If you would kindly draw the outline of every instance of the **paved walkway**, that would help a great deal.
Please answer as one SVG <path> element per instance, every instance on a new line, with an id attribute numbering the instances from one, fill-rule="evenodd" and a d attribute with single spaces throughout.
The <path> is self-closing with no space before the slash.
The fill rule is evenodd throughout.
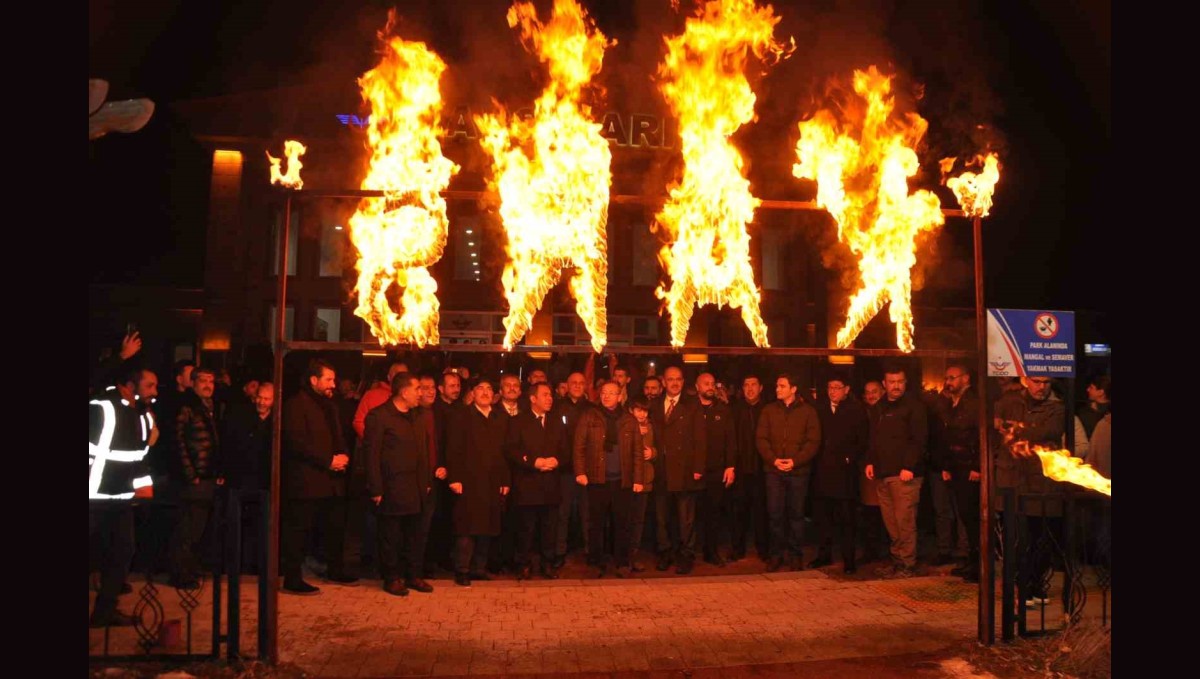
<path id="1" fill-rule="evenodd" d="M 432 580 L 436 592 L 399 598 L 384 594 L 375 579 L 352 588 L 321 583 L 322 594 L 310 597 L 280 596 L 280 660 L 295 663 L 316 676 L 362 677 L 636 671 L 725 667 L 918 653 L 936 650 L 975 635 L 975 589 L 956 578 L 935 575 L 905 580 L 846 580 L 818 571 L 637 579 L 493 581 L 462 588 L 445 579 Z M 256 597 L 255 577 L 244 577 L 242 652 L 255 653 Z M 211 590 L 206 588 L 193 618 L 193 651 L 207 652 L 211 637 Z M 131 653 L 137 635 L 127 628 L 113 630 L 109 640 L 112 653 Z M 181 616 L 176 591 L 165 587 L 161 594 L 169 618 Z M 104 632 L 90 631 L 91 654 L 102 653 Z M 137 594 L 123 597 L 122 608 L 131 609 Z"/>

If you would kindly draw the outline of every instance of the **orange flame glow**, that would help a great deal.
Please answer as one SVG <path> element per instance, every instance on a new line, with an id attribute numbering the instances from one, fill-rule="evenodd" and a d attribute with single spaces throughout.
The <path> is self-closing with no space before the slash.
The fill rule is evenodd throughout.
<path id="1" fill-rule="evenodd" d="M 357 80 L 364 98 L 371 110 L 367 141 L 373 153 L 362 189 L 385 191 L 384 198 L 364 198 L 349 223 L 352 241 L 358 252 L 357 316 L 363 317 L 382 346 L 405 343 L 421 346 L 438 343 L 439 303 L 436 296 L 437 284 L 426 268 L 440 260 L 447 240 L 447 204 L 440 194 L 460 167 L 443 156 L 437 136 L 442 101 L 438 83 L 446 64 L 424 44 L 387 36 L 395 15 L 380 35 L 384 54 L 380 63 Z M 403 315 L 396 314 L 386 296 L 393 285 L 403 290 L 400 300 Z"/>
<path id="2" fill-rule="evenodd" d="M 927 129 L 927 122 L 915 113 L 893 118 L 894 101 L 891 95 L 891 79 L 872 66 L 867 71 L 855 70 L 852 87 L 862 100 L 848 101 L 841 120 L 830 110 L 820 110 L 809 120 L 800 123 L 793 175 L 818 182 L 817 203 L 828 211 L 837 223 L 839 237 L 858 258 L 862 284 L 850 301 L 847 322 L 837 335 L 837 348 L 847 348 L 889 300 L 889 317 L 896 325 L 897 347 L 906 352 L 914 350 L 911 302 L 911 270 L 916 262 L 916 239 L 920 233 L 933 230 L 945 222 L 936 194 L 921 189 L 910 194 L 907 180 L 918 172 L 919 164 L 915 149 Z"/>
<path id="3" fill-rule="evenodd" d="M 989 153 L 985 156 L 979 156 L 967 164 L 968 167 L 982 165 L 983 169 L 980 173 L 967 172 L 947 180 L 946 184 L 954 193 L 964 213 L 969 217 L 988 217 L 993 201 L 993 195 L 1000 176 L 1000 166 L 997 154 Z M 952 167 L 954 159 L 943 160 L 943 175 L 951 171 L 944 164 L 948 160 Z"/>
<path id="4" fill-rule="evenodd" d="M 666 229 L 668 244 L 659 255 L 671 280 L 669 289 L 660 285 L 656 292 L 670 314 L 672 346 L 683 347 L 696 305 L 715 304 L 739 309 L 758 347 L 769 346 L 750 260 L 747 228 L 760 201 L 752 195 L 743 171 L 743 158 L 729 139 L 743 124 L 753 121 L 756 98 L 745 75 L 750 53 L 772 64 L 789 55 L 795 46 L 774 41 L 773 31 L 780 19 L 770 6 L 756 7 L 754 0 L 708 0 L 687 20 L 683 34 L 666 38 L 667 54 L 659 69 L 661 91 L 678 122 L 684 164 L 682 178 L 670 188 L 669 197 L 656 219 L 656 228 Z"/>
<path id="5" fill-rule="evenodd" d="M 526 335 L 547 293 L 558 283 L 566 267 L 577 269 L 570 282 L 578 314 L 589 331 L 593 348 L 599 353 L 607 342 L 607 241 L 606 232 L 611 174 L 611 150 L 589 106 L 582 103 L 584 89 L 601 69 L 604 52 L 611 45 L 576 0 L 555 0 L 551 20 L 542 24 L 532 3 L 516 2 L 506 15 L 510 27 L 519 27 L 522 43 L 546 65 L 551 80 L 535 103 L 533 117 L 526 119 L 502 112 L 475 117 L 483 145 L 495 162 L 492 186 L 500 195 L 500 213 L 507 236 L 508 262 L 501 278 L 510 310 L 504 320 L 506 350 Z"/>
<path id="6" fill-rule="evenodd" d="M 1081 458 L 1073 457 L 1069 451 L 1064 449 L 1053 449 L 1039 445 L 1031 445 L 1028 441 L 1015 438 L 1025 426 L 1019 422 L 1006 421 L 1000 427 L 1004 444 L 1014 457 L 1028 458 L 1035 454 L 1040 458 L 1043 475 L 1055 481 L 1072 483 L 1111 496 L 1111 481 L 1090 465 L 1083 462 Z"/>
<path id="7" fill-rule="evenodd" d="M 1056 450 L 1035 446 L 1034 451 L 1040 458 L 1044 475 L 1054 481 L 1067 482 L 1102 493 L 1111 497 L 1111 480 L 1105 477 L 1081 459 L 1073 456 L 1066 450 Z"/>
<path id="8" fill-rule="evenodd" d="M 273 157 L 268 150 L 266 154 L 270 164 L 270 177 L 271 184 L 280 184 L 288 188 L 300 190 L 303 186 L 303 182 L 300 176 L 300 171 L 302 167 L 299 157 L 305 153 L 307 149 L 302 143 L 294 140 L 285 140 L 285 156 L 288 162 L 288 169 L 285 175 L 281 170 L 282 159 Z"/>

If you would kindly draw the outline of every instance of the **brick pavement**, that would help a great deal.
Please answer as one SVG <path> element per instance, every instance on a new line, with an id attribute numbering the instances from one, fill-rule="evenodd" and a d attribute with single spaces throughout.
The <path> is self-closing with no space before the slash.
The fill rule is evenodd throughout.
<path id="1" fill-rule="evenodd" d="M 975 589 L 953 577 L 933 576 L 894 581 L 837 579 L 822 571 L 798 572 L 632 579 L 577 579 L 483 582 L 464 589 L 445 579 L 432 580 L 436 592 L 397 598 L 382 593 L 377 580 L 364 580 L 358 588 L 322 584 L 322 594 L 311 597 L 280 596 L 280 657 L 320 677 L 367 677 L 675 670 L 867 657 L 933 651 L 975 635 Z M 243 577 L 243 653 L 255 653 L 256 595 L 255 577 Z M 194 618 L 194 651 L 207 651 L 211 632 L 211 590 L 205 589 Z M 110 638 L 111 652 L 131 652 L 135 635 L 131 629 L 115 629 Z M 166 588 L 167 618 L 179 616 L 176 592 Z M 90 631 L 90 653 L 100 653 L 103 631 Z M 122 608 L 132 608 L 135 595 L 123 597 Z"/>

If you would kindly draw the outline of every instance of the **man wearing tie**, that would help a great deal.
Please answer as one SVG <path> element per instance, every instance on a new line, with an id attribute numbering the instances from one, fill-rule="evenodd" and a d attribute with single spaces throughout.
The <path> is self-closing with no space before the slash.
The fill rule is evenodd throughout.
<path id="1" fill-rule="evenodd" d="M 659 559 L 657 570 L 666 571 L 675 560 L 678 575 L 690 573 L 693 568 L 695 544 L 695 514 L 697 493 L 703 489 L 703 476 L 706 458 L 706 426 L 696 401 L 683 396 L 684 377 L 681 368 L 673 366 L 664 370 L 665 397 L 661 403 L 662 407 L 653 409 L 654 427 L 662 434 L 655 476 L 657 480 L 655 500 Z M 668 531 L 668 517 L 672 506 L 676 512 L 677 539 L 673 542 Z"/>
<path id="2" fill-rule="evenodd" d="M 517 577 L 521 581 L 531 577 L 531 555 L 535 531 L 540 531 L 540 574 L 547 579 L 557 579 L 559 570 L 555 568 L 558 509 L 561 498 L 557 469 L 567 453 L 566 427 L 561 418 L 548 417 L 554 402 L 553 392 L 547 383 L 541 382 L 531 386 L 529 398 L 530 408 L 516 416 L 510 423 L 505 451 L 512 468 L 513 492 L 518 522 L 518 535 L 516 555 Z"/>

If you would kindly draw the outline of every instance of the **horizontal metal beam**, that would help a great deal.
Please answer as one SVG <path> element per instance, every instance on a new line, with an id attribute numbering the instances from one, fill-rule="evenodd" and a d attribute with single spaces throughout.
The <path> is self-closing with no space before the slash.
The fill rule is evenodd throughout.
<path id="1" fill-rule="evenodd" d="M 809 356 L 826 357 L 831 356 L 947 358 L 969 357 L 974 355 L 974 351 L 946 349 L 917 350 L 907 353 L 897 349 L 836 349 L 812 347 L 685 347 L 681 349 L 659 345 L 633 345 L 629 346 L 606 346 L 603 352 L 609 354 L 662 355 L 705 354 L 712 356 Z M 587 354 L 594 353 L 590 345 L 518 345 L 506 350 L 502 345 L 488 344 L 446 344 L 424 347 L 425 351 L 463 353 L 526 353 L 537 352 Z M 287 341 L 282 344 L 285 351 L 353 351 L 374 352 L 395 350 L 416 351 L 422 350 L 412 345 L 387 347 L 371 342 L 345 342 Z"/>
<path id="2" fill-rule="evenodd" d="M 375 198 L 385 196 L 384 192 L 379 190 L 290 190 L 293 198 L 301 200 L 362 198 Z M 440 194 L 448 200 L 499 202 L 499 196 L 490 191 L 446 190 Z M 812 201 L 763 200 L 760 204 L 761 209 L 778 210 L 802 210 L 806 211 L 825 210 Z M 616 204 L 660 205 L 666 200 L 666 196 L 652 196 L 619 194 L 610 196 L 610 202 Z M 962 209 L 942 209 L 943 215 L 949 217 L 966 217 Z"/>

